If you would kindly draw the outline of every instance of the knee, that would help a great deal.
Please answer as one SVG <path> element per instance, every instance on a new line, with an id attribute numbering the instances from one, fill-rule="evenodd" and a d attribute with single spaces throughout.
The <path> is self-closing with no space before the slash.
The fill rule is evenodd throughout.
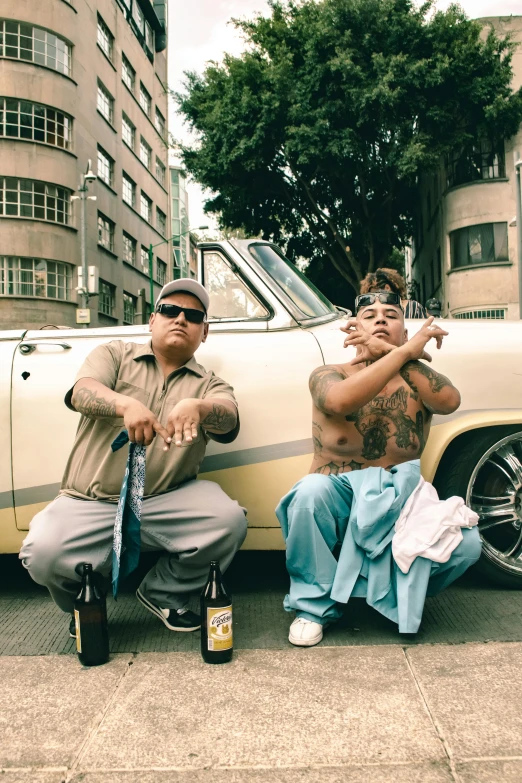
<path id="1" fill-rule="evenodd" d="M 247 530 L 247 518 L 244 510 L 235 500 L 228 499 L 229 502 L 223 504 L 219 514 L 219 526 L 223 533 L 223 538 L 226 539 L 227 543 L 238 547 L 242 544 L 246 536 Z"/>
<path id="2" fill-rule="evenodd" d="M 28 570 L 31 577 L 36 583 L 45 586 L 52 580 L 52 576 L 56 571 L 59 552 L 46 535 L 44 530 L 38 527 L 33 531 L 31 530 L 23 543 L 19 556 L 24 567 Z"/>
<path id="3" fill-rule="evenodd" d="M 480 536 L 477 526 L 469 529 L 462 529 L 463 539 L 455 551 L 454 554 L 473 563 L 478 561 L 481 555 L 482 549 L 482 545 Z"/>
<path id="4" fill-rule="evenodd" d="M 296 484 L 293 491 L 292 505 L 301 506 L 314 506 L 324 502 L 328 503 L 331 499 L 331 493 L 332 487 L 330 478 L 326 475 L 313 473 L 307 475 Z"/>

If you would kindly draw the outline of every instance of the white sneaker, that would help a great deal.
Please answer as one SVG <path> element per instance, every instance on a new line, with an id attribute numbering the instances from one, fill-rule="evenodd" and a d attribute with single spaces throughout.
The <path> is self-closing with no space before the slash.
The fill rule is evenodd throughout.
<path id="1" fill-rule="evenodd" d="M 301 617 L 297 617 L 290 626 L 289 641 L 296 646 L 313 646 L 319 643 L 323 637 L 323 626 L 319 623 Z"/>

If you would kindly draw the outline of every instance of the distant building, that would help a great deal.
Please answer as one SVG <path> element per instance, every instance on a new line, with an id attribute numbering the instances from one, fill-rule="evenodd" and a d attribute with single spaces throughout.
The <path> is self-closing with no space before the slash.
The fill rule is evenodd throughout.
<path id="1" fill-rule="evenodd" d="M 513 319 L 519 318 L 517 234 L 522 228 L 515 225 L 516 203 L 514 151 L 522 151 L 522 129 L 510 140 L 481 140 L 468 155 L 457 149 L 435 174 L 421 180 L 419 196 L 420 212 L 411 254 L 406 257 L 407 276 L 413 285 L 413 295 L 424 304 L 431 297 L 437 297 L 443 304 L 442 314 L 447 317 Z M 522 45 L 522 16 L 481 18 L 484 28 L 494 27 L 499 34 L 511 33 L 515 41 Z M 519 46 L 513 59 L 513 88 L 518 89 L 522 83 L 522 46 Z"/>
<path id="2" fill-rule="evenodd" d="M 169 169 L 170 177 L 170 200 L 173 267 L 173 279 L 189 277 L 190 261 L 189 201 L 187 187 L 187 179 L 184 170 L 180 166 L 171 165 Z"/>
<path id="3" fill-rule="evenodd" d="M 99 295 L 90 299 L 91 326 L 115 325 L 137 321 L 138 291 L 145 288 L 149 300 L 148 247 L 155 244 L 153 273 L 156 291 L 172 273 L 167 244 L 159 244 L 168 237 L 169 217 L 167 170 L 167 107 L 166 0 L 67 0 L 3 0 L 0 33 L 0 328 L 38 327 L 47 323 L 76 325 L 78 270 L 80 263 L 80 202 L 72 200 L 90 159 L 97 180 L 89 185 L 89 196 L 95 196 L 97 201 L 87 201 L 87 264 L 99 268 Z"/>

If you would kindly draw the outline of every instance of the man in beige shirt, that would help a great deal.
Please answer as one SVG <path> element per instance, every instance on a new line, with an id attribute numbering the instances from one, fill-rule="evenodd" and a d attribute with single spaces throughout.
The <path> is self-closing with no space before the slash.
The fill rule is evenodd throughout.
<path id="1" fill-rule="evenodd" d="M 82 414 L 58 497 L 34 517 L 19 556 L 35 581 L 47 587 L 59 608 L 71 614 L 80 579 L 81 563 L 88 562 L 103 576 L 110 575 L 116 507 L 126 467 L 127 449 L 111 451 L 111 443 L 124 428 L 132 442 L 146 445 L 146 475 L 141 518 L 141 549 L 165 551 L 137 589 L 137 598 L 172 631 L 194 631 L 200 627 L 200 617 L 186 607 L 190 594 L 204 587 L 210 561 L 217 559 L 225 570 L 246 536 L 245 511 L 214 482 L 195 481 L 209 438 L 225 444 L 234 441 L 239 431 L 239 417 L 232 387 L 197 363 L 193 354 L 208 335 L 207 312 L 210 298 L 202 285 L 191 279 L 181 279 L 163 286 L 150 319 L 151 341 L 144 345 L 117 340 L 97 347 L 88 355 L 64 401 L 69 408 Z"/>

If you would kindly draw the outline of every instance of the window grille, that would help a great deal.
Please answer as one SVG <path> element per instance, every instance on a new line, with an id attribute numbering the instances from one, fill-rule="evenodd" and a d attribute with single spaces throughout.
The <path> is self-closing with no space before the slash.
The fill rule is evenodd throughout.
<path id="1" fill-rule="evenodd" d="M 166 236 L 166 223 L 167 219 L 165 213 L 161 212 L 163 211 L 156 206 L 156 229 L 160 232 L 162 236 Z"/>
<path id="2" fill-rule="evenodd" d="M 155 126 L 158 132 L 162 139 L 165 139 L 166 133 L 166 124 L 165 119 L 157 107 L 156 106 L 155 113 Z"/>
<path id="3" fill-rule="evenodd" d="M 149 275 L 149 267 L 148 248 L 142 245 L 140 254 L 142 271 Z"/>
<path id="4" fill-rule="evenodd" d="M 135 146 L 135 126 L 131 122 L 126 116 L 127 115 L 122 114 L 122 139 L 133 151 Z"/>
<path id="5" fill-rule="evenodd" d="M 145 193 L 141 190 L 140 201 L 140 214 L 147 222 L 152 223 L 152 202 Z"/>
<path id="6" fill-rule="evenodd" d="M 160 159 L 156 157 L 156 179 L 159 181 L 161 185 L 165 186 L 165 182 L 166 168 Z"/>
<path id="7" fill-rule="evenodd" d="M 452 316 L 457 319 L 480 319 L 503 320 L 505 319 L 505 309 L 485 309 L 483 310 L 478 310 L 456 313 Z"/>
<path id="8" fill-rule="evenodd" d="M 135 80 L 136 74 L 134 69 L 123 53 L 122 56 L 122 80 L 129 90 L 134 93 L 135 89 Z"/>
<path id="9" fill-rule="evenodd" d="M 166 282 L 167 268 L 167 264 L 158 258 L 156 262 L 156 281 L 160 284 L 158 285 L 164 286 Z"/>
<path id="10" fill-rule="evenodd" d="M 123 232 L 123 260 L 124 260 L 136 267 L 136 240 L 125 232 Z"/>
<path id="11" fill-rule="evenodd" d="M 140 139 L 140 147 L 139 156 L 142 163 L 150 170 L 151 166 L 152 156 L 152 149 L 142 136 Z"/>
<path id="12" fill-rule="evenodd" d="M 123 171 L 122 176 L 122 197 L 125 202 L 131 206 L 135 208 L 136 196 L 136 185 Z"/>
<path id="13" fill-rule="evenodd" d="M 113 252 L 114 252 L 114 223 L 103 215 L 102 213 L 98 212 L 98 243 L 105 248 Z"/>
<path id="14" fill-rule="evenodd" d="M 134 324 L 135 317 L 137 308 L 137 298 L 134 296 L 124 291 L 123 296 L 123 309 L 124 311 L 123 320 L 125 324 Z"/>
<path id="15" fill-rule="evenodd" d="M 100 279 L 99 282 L 98 308 L 98 312 L 109 316 L 113 316 L 115 304 L 115 287 L 112 285 Z"/>
<path id="16" fill-rule="evenodd" d="M 16 138 L 48 144 L 65 149 L 70 150 L 72 146 L 72 118 L 68 115 L 45 105 L 11 98 L 0 98 L 0 137 Z"/>
<path id="17" fill-rule="evenodd" d="M 151 109 L 151 104 L 152 100 L 150 95 L 142 83 L 140 82 L 139 104 L 144 112 L 150 117 Z"/>
<path id="18" fill-rule="evenodd" d="M 113 51 L 114 37 L 106 24 L 98 13 L 97 36 L 97 43 L 108 58 L 112 63 L 113 57 Z"/>
<path id="19" fill-rule="evenodd" d="M 29 218 L 69 225 L 70 221 L 70 191 L 52 184 L 33 180 L 6 177 L 0 179 L 0 217 L 8 217 Z"/>
<path id="20" fill-rule="evenodd" d="M 0 294 L 11 296 L 31 296 L 58 299 L 66 301 L 71 300 L 72 282 L 72 266 L 65 263 L 42 259 L 5 256 L 0 256 Z"/>
<path id="21" fill-rule="evenodd" d="M 0 57 L 12 58 L 31 62 L 48 67 L 66 75 L 71 76 L 72 60 L 72 47 L 58 36 L 46 30 L 30 25 L 9 20 L 0 20 Z"/>
<path id="22" fill-rule="evenodd" d="M 97 108 L 102 115 L 109 123 L 113 124 L 114 116 L 114 99 L 101 82 L 98 80 L 97 95 Z"/>
<path id="23" fill-rule="evenodd" d="M 496 143 L 486 140 L 482 140 L 466 151 L 459 150 L 447 159 L 447 186 L 451 187 L 479 180 L 490 180 L 506 177 L 504 142 Z"/>
<path id="24" fill-rule="evenodd" d="M 476 264 L 491 264 L 508 261 L 508 242 L 507 223 L 485 223 L 465 227 L 450 233 L 451 253 L 451 261 L 452 269 Z"/>
<path id="25" fill-rule="evenodd" d="M 98 145 L 97 156 L 97 175 L 103 182 L 112 187 L 114 178 L 114 160 Z"/>

